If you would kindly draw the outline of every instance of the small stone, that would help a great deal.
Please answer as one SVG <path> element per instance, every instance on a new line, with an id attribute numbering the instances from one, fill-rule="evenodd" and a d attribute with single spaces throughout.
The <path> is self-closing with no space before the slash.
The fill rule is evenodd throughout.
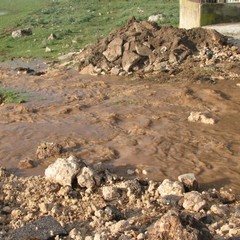
<path id="1" fill-rule="evenodd" d="M 240 218 L 240 207 L 236 207 L 234 215 L 235 218 Z"/>
<path id="2" fill-rule="evenodd" d="M 118 188 L 110 186 L 104 186 L 102 189 L 103 197 L 105 200 L 110 201 L 114 200 L 120 197 L 119 190 Z"/>
<path id="3" fill-rule="evenodd" d="M 88 65 L 81 70 L 80 73 L 80 74 L 89 75 L 96 75 L 94 66 L 91 64 Z"/>
<path id="4" fill-rule="evenodd" d="M 8 171 L 7 170 L 7 169 L 0 167 L 0 177 L 8 177 L 10 175 Z"/>
<path id="5" fill-rule="evenodd" d="M 135 48 L 137 53 L 141 56 L 150 56 L 152 54 L 152 50 L 146 46 L 140 44 L 136 44 Z"/>
<path id="6" fill-rule="evenodd" d="M 79 171 L 79 172 L 77 176 L 77 181 L 80 187 L 86 188 L 88 189 L 92 189 L 100 185 L 101 181 L 101 176 L 96 173 L 92 168 L 85 166 Z"/>
<path id="7" fill-rule="evenodd" d="M 219 194 L 220 200 L 224 203 L 233 203 L 236 199 L 236 197 L 232 190 L 233 189 L 228 189 L 223 187 L 223 188 L 220 189 Z"/>
<path id="8" fill-rule="evenodd" d="M 32 29 L 30 28 L 25 28 L 27 29 L 23 29 L 17 30 L 12 32 L 12 37 L 15 38 L 19 38 L 19 37 L 32 35 Z"/>
<path id="9" fill-rule="evenodd" d="M 57 39 L 57 36 L 53 33 L 51 33 L 48 38 L 48 40 L 53 40 Z"/>
<path id="10" fill-rule="evenodd" d="M 108 219 L 109 221 L 112 220 L 110 221 L 114 220 L 118 220 L 117 221 L 122 219 L 123 217 L 121 212 L 113 205 L 108 205 L 104 208 L 103 209 L 105 215 L 104 217 Z"/>
<path id="11" fill-rule="evenodd" d="M 141 58 L 142 57 L 137 54 L 133 52 L 129 51 L 125 51 L 122 58 L 122 68 L 127 72 L 131 71 L 132 67 L 141 59 Z"/>
<path id="12" fill-rule="evenodd" d="M 12 219 L 16 218 L 20 218 L 19 217 L 21 214 L 21 210 L 17 209 L 13 209 L 15 210 L 12 210 L 11 215 Z"/>
<path id="13" fill-rule="evenodd" d="M 128 221 L 126 220 L 121 220 L 111 226 L 110 229 L 112 234 L 114 235 L 118 233 L 122 233 L 130 228 L 130 225 Z"/>
<path id="14" fill-rule="evenodd" d="M 189 118 L 188 116 L 188 121 L 193 122 L 200 122 L 205 124 L 209 124 L 212 125 L 216 123 L 216 120 L 215 119 L 211 117 L 209 113 L 195 112 L 191 112 Z"/>
<path id="15" fill-rule="evenodd" d="M 115 39 L 111 41 L 108 45 L 107 50 L 103 52 L 103 54 L 109 62 L 112 62 L 118 59 L 122 54 L 122 50 L 123 40 L 120 38 L 115 38 Z"/>
<path id="16" fill-rule="evenodd" d="M 165 214 L 158 220 L 148 228 L 148 238 L 151 239 L 166 239 L 177 240 L 181 239 L 185 240 L 212 240 L 213 238 L 207 227 L 200 221 L 185 213 L 178 213 L 178 212 L 174 210 L 170 210 Z"/>
<path id="17" fill-rule="evenodd" d="M 198 190 L 198 183 L 194 174 L 192 173 L 185 173 L 187 174 L 183 174 L 179 176 L 178 175 L 178 180 L 183 183 L 186 192 L 190 191 L 194 191 Z"/>
<path id="18" fill-rule="evenodd" d="M 58 183 L 63 186 L 72 186 L 73 181 L 76 179 L 77 174 L 80 170 L 83 165 L 84 165 L 82 161 L 72 156 L 69 156 L 71 157 L 65 159 L 63 158 L 58 158 L 53 164 L 49 165 L 47 169 L 45 171 L 45 175 L 46 179 L 50 180 L 50 181 Z"/>
<path id="19" fill-rule="evenodd" d="M 18 164 L 19 169 L 29 169 L 34 167 L 34 161 L 33 160 L 25 159 L 23 160 L 21 160 Z"/>
<path id="20" fill-rule="evenodd" d="M 85 240 L 93 240 L 93 237 L 91 236 L 87 236 L 86 235 Z"/>
<path id="21" fill-rule="evenodd" d="M 134 179 L 135 180 L 131 180 L 125 181 L 118 185 L 119 188 L 122 189 L 127 190 L 127 195 L 129 196 L 131 195 L 136 196 L 134 195 L 140 196 L 142 192 L 142 188 L 141 185 L 138 180 Z"/>
<path id="22" fill-rule="evenodd" d="M 234 236 L 238 237 L 236 235 L 240 236 L 239 235 L 240 233 L 240 229 L 229 229 L 229 234 L 230 236 Z"/>
<path id="23" fill-rule="evenodd" d="M 177 206 L 179 202 L 179 201 L 182 197 L 181 196 L 171 195 L 167 195 L 163 197 L 160 199 L 160 201 L 161 203 L 166 205 L 173 206 Z"/>
<path id="24" fill-rule="evenodd" d="M 46 213 L 51 210 L 51 208 L 49 204 L 45 203 L 40 203 L 39 206 L 40 211 L 45 214 Z"/>
<path id="25" fill-rule="evenodd" d="M 111 74 L 114 75 L 119 75 L 120 71 L 120 69 L 119 68 L 115 66 L 115 68 L 114 66 L 111 70 Z"/>
<path id="26" fill-rule="evenodd" d="M 137 240 L 144 240 L 145 238 L 145 234 L 141 233 L 137 235 Z"/>
<path id="27" fill-rule="evenodd" d="M 148 21 L 152 22 L 156 22 L 160 20 L 160 21 L 164 20 L 164 18 L 162 14 L 156 14 L 158 15 L 153 15 L 148 17 Z"/>
<path id="28" fill-rule="evenodd" d="M 45 50 L 45 52 L 52 52 L 52 49 L 48 47 L 46 47 Z"/>
<path id="29" fill-rule="evenodd" d="M 220 216 L 224 216 L 225 214 L 226 213 L 224 208 L 222 207 L 220 207 L 216 205 L 212 205 L 210 211 L 211 209 L 211 212 L 215 214 Z"/>
<path id="30" fill-rule="evenodd" d="M 184 195 L 183 208 L 185 208 L 187 210 L 198 212 L 206 206 L 206 202 L 202 197 L 200 193 L 195 191 L 191 191 L 193 192 L 189 192 Z"/>
<path id="31" fill-rule="evenodd" d="M 158 188 L 157 190 L 160 194 L 163 197 L 169 195 L 173 195 L 182 196 L 184 192 L 184 188 L 182 183 L 175 181 L 175 182 L 168 179 L 165 179 L 162 183 Z"/>
<path id="32" fill-rule="evenodd" d="M 230 226 L 228 224 L 224 224 L 220 229 L 221 233 L 225 234 L 224 235 L 228 233 L 230 229 Z"/>
<path id="33" fill-rule="evenodd" d="M 59 144 L 54 143 L 50 142 L 43 142 L 45 143 L 41 143 L 37 148 L 36 154 L 37 158 L 41 160 L 44 159 L 51 157 L 55 157 L 59 156 L 62 152 L 62 146 Z"/>
<path id="34" fill-rule="evenodd" d="M 149 174 L 148 173 L 147 170 L 142 170 L 142 174 L 145 175 Z"/>
<path id="35" fill-rule="evenodd" d="M 81 232 L 79 231 L 75 228 L 73 228 L 69 233 L 69 237 L 70 237 L 75 240 L 83 240 L 83 238 Z"/>

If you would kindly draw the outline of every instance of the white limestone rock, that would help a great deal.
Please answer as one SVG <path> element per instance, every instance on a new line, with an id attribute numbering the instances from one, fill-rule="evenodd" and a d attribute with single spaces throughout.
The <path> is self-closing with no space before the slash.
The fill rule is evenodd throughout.
<path id="1" fill-rule="evenodd" d="M 72 156 L 68 157 L 70 158 L 58 158 L 53 164 L 49 165 L 47 169 L 45 171 L 45 175 L 46 179 L 50 180 L 50 181 L 58 183 L 63 186 L 72 186 L 73 182 L 80 170 L 84 165 L 84 163 L 80 160 Z"/>
<path id="2" fill-rule="evenodd" d="M 168 179 L 165 179 L 158 188 L 157 190 L 160 194 L 163 197 L 169 195 L 183 196 L 184 191 L 184 187 L 183 184 L 177 181 L 172 181 Z"/>
<path id="3" fill-rule="evenodd" d="M 207 203 L 206 202 L 202 197 L 200 193 L 196 191 L 191 191 L 193 192 L 189 192 L 184 195 L 183 208 L 187 210 L 198 212 L 205 207 Z"/>
<path id="4" fill-rule="evenodd" d="M 195 112 L 191 112 L 188 118 L 188 121 L 191 122 L 200 122 L 205 124 L 209 124 L 212 125 L 216 123 L 216 120 L 212 117 L 211 117 L 209 113 Z"/>
<path id="5" fill-rule="evenodd" d="M 118 188 L 111 186 L 104 186 L 102 189 L 103 198 L 108 201 L 111 201 L 120 197 L 119 190 Z"/>

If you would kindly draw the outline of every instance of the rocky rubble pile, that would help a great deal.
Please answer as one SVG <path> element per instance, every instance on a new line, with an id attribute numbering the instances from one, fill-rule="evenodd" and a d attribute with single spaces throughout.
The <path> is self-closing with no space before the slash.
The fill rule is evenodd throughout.
<path id="1" fill-rule="evenodd" d="M 146 21 L 138 22 L 134 18 L 129 21 L 127 25 L 120 29 L 114 31 L 107 37 L 86 48 L 77 56 L 75 60 L 79 65 L 79 69 L 82 74 L 101 74 L 124 75 L 135 72 L 141 74 L 165 72 L 173 73 L 179 70 L 179 66 L 188 59 L 192 59 L 205 63 L 209 61 L 215 63 L 227 59 L 240 60 L 238 47 L 225 46 L 227 38 L 214 30 L 198 28 L 188 30 L 176 28 L 169 26 L 160 27 L 154 23 Z"/>
<path id="2" fill-rule="evenodd" d="M 47 168 L 45 173 L 46 177 L 37 177 L 21 178 L 10 174 L 4 169 L 0 169 L 0 239 L 59 239 L 90 240 L 117 239 L 122 240 L 139 239 L 186 239 L 190 240 L 231 239 L 237 239 L 240 235 L 240 206 L 231 190 L 223 188 L 219 191 L 212 189 L 202 192 L 198 191 L 198 183 L 193 173 L 179 176 L 177 181 L 166 179 L 162 183 L 137 179 L 127 180 L 112 174 L 98 164 L 91 167 L 74 157 L 61 158 Z"/>

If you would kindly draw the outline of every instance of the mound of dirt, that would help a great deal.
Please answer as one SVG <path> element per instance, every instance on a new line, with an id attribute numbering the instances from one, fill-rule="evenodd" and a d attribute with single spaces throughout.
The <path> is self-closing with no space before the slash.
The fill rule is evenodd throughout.
<path id="1" fill-rule="evenodd" d="M 187 58 L 193 55 L 198 55 L 199 52 L 204 51 L 208 58 L 211 58 L 211 49 L 216 48 L 220 48 L 226 44 L 226 37 L 214 30 L 198 28 L 188 30 L 176 28 L 171 26 L 167 26 L 161 27 L 154 23 L 145 21 L 139 22 L 133 17 L 127 24 L 126 26 L 114 31 L 107 37 L 86 48 L 77 56 L 77 60 L 79 63 L 79 69 L 82 74 L 104 74 L 123 75 L 132 72 L 142 72 L 144 73 L 158 71 L 168 71 L 169 67 L 170 66 L 183 63 Z"/>

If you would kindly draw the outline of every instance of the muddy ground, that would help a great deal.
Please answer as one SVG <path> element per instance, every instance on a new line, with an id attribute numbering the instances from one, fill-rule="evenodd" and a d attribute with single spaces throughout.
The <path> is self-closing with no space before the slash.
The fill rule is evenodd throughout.
<path id="1" fill-rule="evenodd" d="M 22 72 L 17 72 L 6 66 L 1 68 L 0 75 L 0 86 L 27 92 L 31 98 L 26 103 L 18 104 L 2 104 L 0 120 L 0 152 L 1 166 L 6 167 L 18 175 L 26 176 L 43 174 L 45 168 L 56 159 L 56 156 L 41 160 L 37 160 L 36 153 L 38 145 L 43 142 L 51 142 L 63 145 L 63 156 L 74 154 L 89 163 L 103 161 L 106 166 L 119 174 L 130 178 L 134 176 L 160 181 L 166 178 L 173 179 L 182 173 L 193 172 L 202 184 L 201 189 L 226 186 L 232 187 L 237 193 L 240 188 L 240 140 L 239 136 L 240 130 L 240 99 L 239 90 L 240 76 L 239 63 L 232 63 L 224 62 L 214 65 L 201 67 L 196 63 L 190 61 L 185 63 L 183 71 L 176 75 L 162 74 L 147 78 L 139 78 L 133 76 L 121 77 L 80 75 L 76 70 L 56 69 L 48 69 L 43 76 L 32 76 Z M 208 112 L 218 121 L 213 125 L 187 121 L 188 117 L 192 111 Z M 18 165 L 20 160 L 33 159 L 35 167 L 28 169 L 20 169 Z M 132 175 L 128 175 L 130 169 L 136 172 Z"/>

